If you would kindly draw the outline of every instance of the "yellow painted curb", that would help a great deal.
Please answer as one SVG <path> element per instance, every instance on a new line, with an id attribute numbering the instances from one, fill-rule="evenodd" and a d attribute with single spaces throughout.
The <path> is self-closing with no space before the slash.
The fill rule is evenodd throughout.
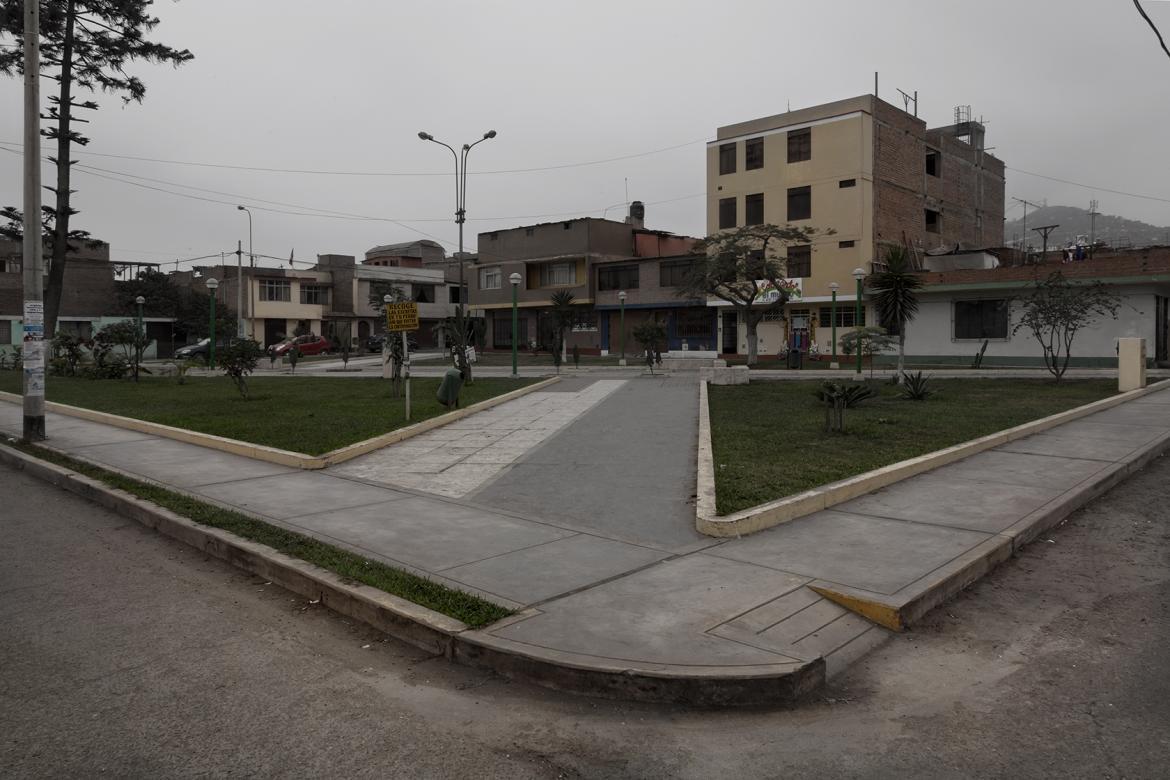
<path id="1" fill-rule="evenodd" d="M 323 469 L 457 421 L 471 415 L 538 390 L 560 381 L 560 377 L 551 377 L 541 381 L 403 428 L 317 456 L 251 443 L 147 421 L 49 401 L 44 402 L 46 410 L 69 416 L 175 440 L 275 464 L 309 470 Z M 0 400 L 21 404 L 23 396 L 0 391 Z"/>
<path id="2" fill-rule="evenodd" d="M 700 403 L 699 474 L 696 507 L 696 529 L 705 535 L 722 538 L 748 535 L 808 515 L 990 449 L 1167 388 L 1161 383 L 1122 393 L 966 442 L 909 459 L 807 491 L 724 516 L 716 515 L 714 496 L 714 465 L 711 451 L 709 414 L 705 384 L 701 382 Z M 711 494 L 710 501 L 703 501 L 703 489 L 709 482 Z M 704 417 L 707 421 L 705 432 L 708 455 L 704 461 Z"/>
<path id="3" fill-rule="evenodd" d="M 868 619 L 877 624 L 894 631 L 899 632 L 903 631 L 905 627 L 899 610 L 888 605 L 878 602 L 847 595 L 831 589 L 815 585 L 808 585 L 810 589 L 827 599 Z"/>

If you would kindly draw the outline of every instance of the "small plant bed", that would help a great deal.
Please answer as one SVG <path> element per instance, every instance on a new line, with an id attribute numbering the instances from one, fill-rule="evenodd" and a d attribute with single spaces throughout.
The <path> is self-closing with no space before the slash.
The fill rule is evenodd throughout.
<path id="1" fill-rule="evenodd" d="M 930 397 L 916 401 L 904 397 L 902 388 L 878 379 L 869 384 L 878 393 L 845 411 L 845 432 L 826 430 L 826 405 L 815 396 L 822 384 L 814 381 L 762 382 L 738 386 L 709 386 L 709 404 L 718 514 L 725 515 L 976 438 L 1115 395 L 1116 379 L 1066 380 L 1058 384 L 1046 379 L 929 379 Z"/>
<path id="2" fill-rule="evenodd" d="M 336 379 L 328 377 L 252 377 L 248 380 L 249 398 L 244 400 L 228 377 L 192 377 L 180 386 L 174 377 L 142 377 L 139 382 L 54 376 L 47 379 L 47 400 L 316 456 L 450 411 L 435 399 L 440 378 L 411 378 L 412 410 L 410 422 L 404 419 L 404 399 L 389 397 L 390 383 L 380 379 Z M 462 388 L 461 408 L 534 383 L 537 379 L 480 378 Z M 0 390 L 21 393 L 21 372 L 0 371 Z"/>
<path id="3" fill-rule="evenodd" d="M 155 504 L 202 525 L 223 530 L 328 570 L 341 576 L 386 592 L 461 621 L 474 628 L 490 624 L 512 614 L 510 610 L 478 597 L 324 543 L 310 537 L 278 527 L 237 512 L 220 508 L 176 492 L 118 474 L 43 448 L 8 440 L 6 444 L 32 456 L 71 470 Z"/>

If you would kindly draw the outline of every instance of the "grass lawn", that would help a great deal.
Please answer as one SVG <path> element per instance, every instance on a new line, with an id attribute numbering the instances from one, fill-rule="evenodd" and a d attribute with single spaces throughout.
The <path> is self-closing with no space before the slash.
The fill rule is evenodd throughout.
<path id="1" fill-rule="evenodd" d="M 938 392 L 923 402 L 902 399 L 897 388 L 883 381 L 871 383 L 881 394 L 846 412 L 846 433 L 831 433 L 824 431 L 824 408 L 813 395 L 819 381 L 756 382 L 746 386 L 709 386 L 709 399 L 718 513 L 728 514 L 1014 426 L 1116 394 L 1116 379 L 1066 380 L 1058 384 L 1048 380 L 1016 379 L 937 379 L 930 383 Z"/>
<path id="2" fill-rule="evenodd" d="M 182 386 L 172 377 L 142 377 L 139 383 L 126 380 L 97 380 L 49 376 L 47 380 L 47 400 L 54 401 L 316 456 L 446 412 L 435 398 L 440 378 L 411 378 L 412 412 L 410 423 L 404 420 L 404 400 L 389 398 L 389 382 L 376 378 L 289 377 L 254 377 L 249 380 L 250 400 L 243 400 L 227 377 L 192 377 Z M 459 403 L 464 407 L 532 383 L 537 379 L 481 378 L 463 387 Z M 0 390 L 21 393 L 21 372 L 0 371 Z"/>

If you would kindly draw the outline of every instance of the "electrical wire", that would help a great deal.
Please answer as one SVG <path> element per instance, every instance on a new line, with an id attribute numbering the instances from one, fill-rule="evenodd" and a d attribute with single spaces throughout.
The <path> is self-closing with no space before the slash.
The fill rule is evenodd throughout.
<path id="1" fill-rule="evenodd" d="M 1061 183 L 1077 186 L 1082 188 L 1130 197 L 1166 203 L 1170 203 L 1170 198 L 1166 198 L 1148 195 L 1133 193 L 1109 188 L 1090 185 L 1061 178 L 1044 175 L 1009 166 L 1005 166 L 1006 169 L 1019 173 Z"/>
<path id="2" fill-rule="evenodd" d="M 1163 51 L 1170 57 L 1170 50 L 1157 27 L 1144 10 L 1138 0 L 1133 0 L 1135 6 L 1141 16 L 1148 24 L 1156 36 Z"/>

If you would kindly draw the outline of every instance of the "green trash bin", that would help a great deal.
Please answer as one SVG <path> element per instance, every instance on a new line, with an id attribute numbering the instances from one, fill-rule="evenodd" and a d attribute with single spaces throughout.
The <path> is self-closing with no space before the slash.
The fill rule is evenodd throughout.
<path id="1" fill-rule="evenodd" d="M 443 405 L 449 408 L 458 408 L 459 396 L 463 382 L 463 377 L 461 371 L 456 368 L 451 368 L 446 371 L 437 392 L 437 400 Z"/>

